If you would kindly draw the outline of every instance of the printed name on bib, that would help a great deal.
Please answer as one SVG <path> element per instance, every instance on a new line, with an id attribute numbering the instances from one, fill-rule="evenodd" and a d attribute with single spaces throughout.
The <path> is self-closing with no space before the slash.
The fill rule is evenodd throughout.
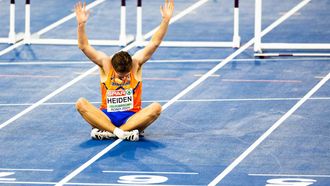
<path id="1" fill-rule="evenodd" d="M 108 90 L 107 93 L 107 111 L 110 112 L 125 111 L 129 110 L 133 108 L 133 91 L 131 87 L 130 89 L 122 90 L 124 89 L 116 90 Z"/>

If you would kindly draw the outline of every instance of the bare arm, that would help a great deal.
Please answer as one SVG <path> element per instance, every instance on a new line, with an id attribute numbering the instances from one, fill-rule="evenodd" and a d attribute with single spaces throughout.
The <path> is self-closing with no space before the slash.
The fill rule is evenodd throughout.
<path id="1" fill-rule="evenodd" d="M 95 49 L 89 44 L 87 35 L 85 31 L 85 26 L 87 21 L 90 14 L 90 12 L 86 10 L 86 3 L 84 3 L 78 2 L 75 6 L 75 10 L 77 22 L 78 26 L 77 25 L 78 41 L 78 46 L 88 58 L 96 64 L 101 67 L 103 67 L 103 62 L 109 57 L 104 53 Z"/>
<path id="2" fill-rule="evenodd" d="M 152 37 L 151 40 L 146 47 L 140 50 L 135 54 L 134 54 L 133 58 L 138 61 L 139 66 L 141 66 L 147 61 L 151 58 L 152 55 L 156 50 L 158 48 L 167 32 L 169 23 L 173 13 L 174 9 L 174 0 L 165 0 L 165 5 L 160 7 L 160 11 L 162 16 L 162 20 L 158 29 Z"/>

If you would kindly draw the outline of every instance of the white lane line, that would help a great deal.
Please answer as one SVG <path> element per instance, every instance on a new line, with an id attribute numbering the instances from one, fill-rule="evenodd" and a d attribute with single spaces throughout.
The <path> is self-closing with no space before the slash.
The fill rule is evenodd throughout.
<path id="1" fill-rule="evenodd" d="M 37 65 L 35 66 L 44 65 L 70 65 L 75 64 L 79 65 L 84 64 L 94 65 L 95 64 L 90 61 L 36 61 L 26 62 L 22 62 L 16 61 L 18 62 L 0 62 L 1 67 L 2 66 L 6 66 L 23 65 Z"/>
<path id="2" fill-rule="evenodd" d="M 75 17 L 75 13 L 72 13 L 67 16 L 48 26 L 42 29 L 36 33 L 32 34 L 32 38 L 34 34 L 40 36 L 45 33 L 53 29 L 71 19 Z M 7 48 L 1 51 L 0 52 L 0 56 L 1 56 L 7 53 L 24 44 L 24 40 L 22 40 Z M 86 8 L 87 10 L 92 8 L 104 2 L 106 0 L 97 0 L 87 5 Z"/>
<path id="3" fill-rule="evenodd" d="M 71 65 L 75 64 L 79 65 L 84 64 L 94 64 L 90 61 L 27 61 L 5 62 L 1 62 L 0 60 L 0 66 L 15 65 Z M 225 59 L 221 58 L 218 58 L 220 59 L 168 59 L 150 60 L 149 59 L 148 64 L 167 63 L 201 63 L 206 62 L 219 63 L 219 61 L 223 61 Z M 273 60 L 280 61 L 304 61 L 302 60 L 311 61 L 329 61 L 330 59 L 330 58 L 305 58 L 299 57 L 301 58 L 276 59 L 253 59 L 255 58 L 234 59 L 231 61 L 240 62 L 254 62 L 271 61 L 275 61 Z"/>
<path id="4" fill-rule="evenodd" d="M 43 172 L 51 172 L 54 170 L 52 169 L 24 169 L 10 168 L 0 168 L 0 171 L 28 171 Z"/>
<path id="5" fill-rule="evenodd" d="M 22 181 L 9 181 L 11 180 L 5 181 L 1 181 L 0 179 L 0 183 L 3 184 L 12 184 L 10 185 L 16 184 L 33 185 L 53 185 L 57 183 L 55 182 L 40 182 Z M 126 184 L 114 183 L 77 183 L 71 182 L 73 183 L 66 183 L 65 185 L 85 186 L 130 186 Z M 166 185 L 160 184 L 163 186 L 203 186 L 201 185 L 181 185 L 177 184 L 173 185 Z M 156 184 L 149 184 L 145 185 L 141 184 L 137 184 L 140 186 L 159 186 L 159 184 L 155 185 Z"/>
<path id="6" fill-rule="evenodd" d="M 76 16 L 75 13 L 71 13 L 71 14 L 52 24 L 42 29 L 36 33 L 36 34 L 40 36 L 41 35 L 51 30 L 64 23 L 68 21 Z M 104 2 L 106 0 L 95 0 L 95 1 L 91 3 L 86 6 L 86 10 L 88 10 L 95 7 L 96 6 Z"/>
<path id="7" fill-rule="evenodd" d="M 294 101 L 302 99 L 303 98 L 231 98 L 233 99 L 230 98 L 226 99 L 184 99 L 186 100 L 181 99 L 176 102 L 235 102 L 254 101 Z M 45 102 L 47 103 L 43 103 L 39 106 L 59 105 L 73 105 L 76 103 L 74 102 Z M 29 106 L 35 104 L 33 103 L 23 103 L 11 104 L 7 104 L 3 103 L 5 104 L 0 104 L 0 107 L 19 106 Z M 151 103 L 155 102 L 164 103 L 168 102 L 170 100 L 146 100 L 141 102 L 146 103 Z M 330 97 L 311 97 L 313 98 L 309 98 L 309 100 L 330 100 Z M 96 101 L 95 102 L 91 102 L 89 103 L 95 104 L 99 104 L 102 102 Z"/>
<path id="8" fill-rule="evenodd" d="M 247 149 L 237 158 L 222 172 L 211 182 L 210 182 L 209 186 L 214 186 L 217 184 L 228 174 L 242 161 L 256 148 L 274 131 L 289 117 L 307 100 L 323 85 L 330 79 L 330 73 L 328 73 L 326 77 L 323 79 L 315 86 L 300 100 L 285 114 L 276 122 L 261 136 Z"/>
<path id="9" fill-rule="evenodd" d="M 3 66 L 10 65 L 73 65 L 90 64 L 94 64 L 90 61 L 26 61 L 6 62 L 1 62 L 0 60 L 0 66 L 3 65 Z M 223 61 L 225 59 L 221 58 L 218 58 L 220 59 L 158 59 L 150 60 L 149 59 L 148 64 L 167 63 L 201 63 L 206 62 L 219 63 L 219 61 Z M 271 61 L 275 61 L 273 60 L 280 61 L 329 61 L 330 59 L 330 58 L 303 58 L 299 57 L 301 58 L 295 58 L 281 59 L 275 58 L 277 59 L 256 59 L 252 58 L 246 59 L 233 59 L 230 61 L 241 62 L 254 62 Z"/>
<path id="10" fill-rule="evenodd" d="M 210 77 L 220 77 L 220 75 L 218 74 L 212 74 L 214 75 L 210 75 Z M 195 77 L 199 77 L 203 76 L 203 74 L 194 74 Z"/>
<path id="11" fill-rule="evenodd" d="M 19 113 L 11 118 L 0 125 L 0 129 L 4 128 L 5 127 L 18 119 L 36 108 L 50 99 L 56 95 L 60 93 L 66 89 L 79 81 L 90 74 L 91 73 L 98 69 L 98 67 L 96 66 L 87 71 L 83 74 L 72 80 L 61 87 L 45 97 L 40 100 L 24 110 Z"/>
<path id="12" fill-rule="evenodd" d="M 311 175 L 295 174 L 251 174 L 253 173 L 247 175 L 251 176 L 266 177 L 305 177 L 320 178 L 330 178 L 330 175 Z"/>
<path id="13" fill-rule="evenodd" d="M 56 186 L 61 186 L 65 184 L 93 163 L 106 153 L 109 151 L 121 142 L 123 141 L 120 139 L 118 139 L 95 156 L 79 167 L 72 172 L 57 183 Z M 209 0 L 200 0 L 187 8 L 177 15 L 173 17 L 169 24 L 171 24 L 178 20 L 185 15 L 194 10 L 208 1 Z M 152 34 L 156 31 L 158 27 L 147 33 L 144 37 L 146 39 L 152 36 Z M 134 42 L 125 48 L 132 48 L 135 46 L 136 42 Z M 96 67 L 92 68 L 93 71 L 89 72 L 90 73 L 97 69 L 97 65 Z"/>
<path id="14" fill-rule="evenodd" d="M 207 185 L 209 186 L 215 186 L 240 163 L 250 152 L 250 149 L 253 150 L 255 145 L 258 146 L 261 142 L 257 141 L 252 145 L 254 146 L 249 146 L 252 148 L 249 148 L 240 156 L 233 162 L 222 172 L 213 180 Z M 262 37 L 266 34 L 272 30 L 299 10 L 311 1 L 312 0 L 305 0 L 301 2 L 289 11 L 284 15 L 278 19 L 264 30 L 262 31 L 261 36 Z M 262 140 L 263 136 L 266 137 L 266 136 L 262 135 L 258 140 L 260 139 Z M 299 104 L 305 97 L 298 102 Z M 272 129 L 271 127 L 268 131 Z M 320 82 L 323 82 L 324 78 L 323 80 Z M 279 124 L 281 124 L 282 120 Z M 286 113 L 284 116 L 287 115 Z M 290 112 L 292 110 L 291 108 Z M 279 122 L 275 123 L 278 124 L 278 123 Z M 274 123 L 273 127 L 275 125 Z"/>
<path id="15" fill-rule="evenodd" d="M 11 176 L 15 174 L 15 172 L 0 172 L 0 181 L 14 181 L 17 179 L 15 178 L 8 178 L 8 176 Z"/>
<path id="16" fill-rule="evenodd" d="M 200 173 L 192 172 L 160 172 L 138 171 L 103 171 L 101 172 L 108 173 L 120 173 L 135 174 L 166 174 L 181 175 L 197 175 Z"/>
<path id="17" fill-rule="evenodd" d="M 7 48 L 0 51 L 0 56 L 1 56 L 13 50 L 18 47 L 23 45 L 25 43 L 22 41 L 19 42 L 14 44 Z"/>
<path id="18" fill-rule="evenodd" d="M 226 82 L 235 82 L 242 83 L 246 82 L 251 83 L 300 83 L 303 81 L 299 80 L 288 80 L 282 79 L 284 80 L 266 79 L 221 79 L 221 81 Z"/>
<path id="19" fill-rule="evenodd" d="M 255 42 L 255 37 L 248 42 L 244 45 L 238 49 L 236 51 L 226 58 L 212 69 L 205 74 L 200 78 L 185 89 L 163 106 L 163 110 L 167 108 L 167 107 L 175 102 L 179 99 L 197 86 L 218 70 L 224 66 L 236 57 L 241 53 L 247 49 Z M 305 0 L 289 11 L 288 13 L 281 17 L 261 32 L 261 38 L 279 25 L 297 11 L 311 1 L 312 0 Z"/>
<path id="20" fill-rule="evenodd" d="M 59 78 L 62 76 L 57 76 L 45 75 L 41 75 L 25 74 L 0 74 L 0 78 Z"/>
<path id="21" fill-rule="evenodd" d="M 56 186 L 61 186 L 65 184 L 81 172 L 97 160 L 109 151 L 123 141 L 120 139 L 118 139 L 115 141 L 100 152 L 92 158 L 78 168 L 76 169 L 64 178 L 57 183 L 56 182 Z"/>

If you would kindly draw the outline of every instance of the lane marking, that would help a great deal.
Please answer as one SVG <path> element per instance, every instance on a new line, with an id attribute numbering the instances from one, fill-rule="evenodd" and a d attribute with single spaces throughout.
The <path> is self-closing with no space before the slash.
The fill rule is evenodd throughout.
<path id="1" fill-rule="evenodd" d="M 181 99 L 176 101 L 179 102 L 234 102 L 253 101 L 294 101 L 302 99 L 303 98 L 227 98 L 225 99 Z M 73 105 L 76 103 L 74 102 L 45 102 L 47 103 L 43 103 L 39 106 L 61 105 Z M 33 103 L 12 103 L 14 104 L 9 103 L 7 104 L 5 103 L 1 104 L 0 102 L 0 107 L 17 106 L 29 106 L 35 104 Z M 155 102 L 164 103 L 168 102 L 170 100 L 146 100 L 141 102 L 146 103 L 151 103 Z M 309 100 L 330 100 L 330 97 L 311 97 L 313 98 L 309 98 Z M 96 101 L 92 101 L 90 103 L 95 104 L 99 104 L 102 102 Z"/>
<path id="2" fill-rule="evenodd" d="M 57 89 L 50 94 L 40 100 L 22 111 L 0 125 L 0 130 L 18 119 L 36 108 L 53 97 L 60 93 L 66 89 L 79 81 L 85 77 L 89 75 L 89 73 L 91 73 L 97 70 L 99 68 L 96 66 L 87 71 L 83 74 L 79 76 L 67 83 L 61 87 Z"/>
<path id="3" fill-rule="evenodd" d="M 68 183 L 66 182 L 68 182 L 77 175 L 93 163 L 109 151 L 123 141 L 120 139 L 118 139 L 104 149 L 89 160 L 87 162 L 83 164 L 68 175 L 58 182 L 57 181 L 56 186 L 61 186 Z"/>
<path id="4" fill-rule="evenodd" d="M 178 81 L 182 79 L 180 78 L 168 78 L 162 77 L 164 78 L 160 77 L 146 77 L 142 79 L 145 80 L 149 80 L 164 81 Z"/>
<path id="5" fill-rule="evenodd" d="M 103 171 L 101 172 L 108 173 L 121 173 L 136 174 L 166 174 L 181 175 L 196 175 L 200 173 L 192 172 L 156 172 L 140 171 Z"/>
<path id="6" fill-rule="evenodd" d="M 58 61 L 33 61 L 29 62 L 0 62 L 0 66 L 6 66 L 23 65 L 36 65 L 39 69 L 39 65 L 67 65 L 78 64 L 76 65 L 87 64 L 93 65 L 95 64 L 90 61 Z"/>
<path id="7" fill-rule="evenodd" d="M 0 60 L 0 66 L 15 65 L 71 65 L 75 64 L 79 65 L 84 64 L 89 64 L 93 65 L 94 64 L 90 61 L 33 61 L 25 62 L 27 61 L 5 62 L 1 62 Z M 219 61 L 223 61 L 225 59 L 221 58 L 218 58 L 220 59 L 166 59 L 150 60 L 149 59 L 148 64 L 167 63 L 201 63 L 206 62 L 219 63 Z M 253 62 L 272 61 L 305 61 L 303 60 L 310 61 L 329 61 L 330 59 L 330 58 L 305 58 L 302 57 L 298 58 L 278 59 L 258 59 L 250 58 L 234 59 L 231 61 L 236 62 Z"/>
<path id="8" fill-rule="evenodd" d="M 267 83 L 300 83 L 303 81 L 297 80 L 268 80 L 254 79 L 256 80 L 250 79 L 221 79 L 221 81 L 228 82 L 249 82 L 254 83 L 258 82 Z M 60 78 L 61 76 L 40 75 L 36 75 L 18 74 L 0 74 L 0 78 L 28 78 Z M 150 80 L 169 81 L 178 81 L 182 79 L 180 78 L 175 78 L 157 77 L 144 77 L 143 80 Z M 74 74 L 82 75 L 85 72 L 74 72 Z M 89 75 L 95 76 L 100 75 L 96 72 L 92 73 Z M 216 74 L 212 75 L 209 76 L 211 77 L 220 77 L 220 75 Z M 200 77 L 204 75 L 202 74 L 196 74 L 193 76 L 198 77 Z M 320 79 L 320 77 L 315 77 L 316 79 Z"/>
<path id="9" fill-rule="evenodd" d="M 205 74 L 200 78 L 185 89 L 176 96 L 171 100 L 164 105 L 163 106 L 163 110 L 165 109 L 187 93 L 209 77 L 211 75 L 224 66 L 241 53 L 247 49 L 255 42 L 255 38 L 252 38 L 252 39 L 242 46 L 236 50 L 236 51 L 226 58 L 212 69 Z M 278 19 L 265 29 L 261 32 L 260 37 L 262 37 L 268 33 L 279 25 L 297 11 L 309 2 L 312 0 L 304 0 L 304 1 L 300 3 L 295 7 L 291 9 L 288 13 Z"/>
<path id="10" fill-rule="evenodd" d="M 16 184 L 33 185 L 53 185 L 57 183 L 55 182 L 40 182 L 22 181 L 1 181 L 0 179 L 0 183 L 5 184 Z M 73 183 L 67 183 L 64 185 L 73 185 L 90 186 L 126 186 L 124 185 L 128 186 L 127 184 L 113 183 L 77 183 L 71 182 Z M 162 186 L 203 186 L 201 185 L 179 185 L 181 184 L 170 185 L 162 184 Z M 155 185 L 156 184 L 147 184 L 147 186 L 159 186 L 159 184 Z M 138 184 L 142 186 L 144 185 Z M 144 186 L 146 186 L 145 184 Z"/>
<path id="11" fill-rule="evenodd" d="M 303 81 L 299 80 L 270 80 L 272 79 L 268 80 L 264 79 L 265 80 L 261 79 L 221 79 L 221 81 L 228 82 L 243 82 L 260 83 L 300 83 Z"/>
<path id="12" fill-rule="evenodd" d="M 0 168 L 0 171 L 29 171 L 44 172 L 51 172 L 54 170 L 52 169 L 24 169 L 10 168 Z"/>
<path id="13" fill-rule="evenodd" d="M 0 172 L 0 181 L 14 181 L 17 179 L 15 178 L 8 178 L 8 176 L 12 176 L 16 173 L 14 172 Z"/>
<path id="14" fill-rule="evenodd" d="M 268 79 L 220 79 L 220 81 L 229 82 L 242 82 L 261 83 L 300 83 L 303 81 L 299 80 L 288 80 L 282 79 L 284 80 Z M 143 80 L 149 80 L 172 81 L 170 80 L 175 81 L 181 80 L 181 78 L 175 78 L 157 77 L 144 77 Z M 208 77 L 212 77 L 217 78 L 221 76 L 218 74 L 213 74 Z M 202 74 L 195 74 L 192 76 L 196 77 L 200 77 L 204 75 Z M 94 73 L 90 74 L 92 75 L 100 75 L 96 72 Z M 76 74 L 83 74 L 80 72 L 73 72 Z M 321 77 L 317 76 L 314 78 L 318 79 Z"/>
<path id="15" fill-rule="evenodd" d="M 323 79 L 315 86 L 300 100 L 287 112 L 276 122 L 262 135 L 247 149 L 237 158 L 228 166 L 227 166 L 225 170 L 220 173 L 212 182 L 210 182 L 209 186 L 214 186 L 217 184 L 228 174 L 242 161 L 257 147 L 274 131 L 280 126 L 281 126 L 284 121 L 288 118 L 306 101 L 323 85 L 330 79 L 330 73 L 328 73 L 326 77 Z"/>
<path id="16" fill-rule="evenodd" d="M 20 46 L 24 45 L 24 42 L 22 41 L 19 42 L 14 44 L 8 47 L 7 48 L 0 51 L 0 56 L 1 56 L 11 51 Z"/>
<path id="17" fill-rule="evenodd" d="M 95 156 L 79 167 L 72 172 L 57 183 L 56 186 L 61 186 L 65 184 L 93 163 L 106 153 L 109 151 L 121 142 L 123 141 L 121 139 L 117 139 L 116 141 L 111 144 Z M 181 18 L 185 15 L 194 10 L 200 6 L 206 3 L 209 0 L 200 0 L 178 14 L 172 18 L 169 24 L 171 24 L 175 22 Z M 152 30 L 144 36 L 144 39 L 148 39 L 150 37 L 156 32 L 159 27 L 159 26 Z M 87 75 L 98 69 L 98 67 L 96 66 L 88 71 L 90 71 L 89 73 L 87 70 L 86 75 Z M 125 47 L 127 48 L 131 47 L 132 48 L 135 46 L 136 42 L 132 42 L 129 46 Z"/>
<path id="18" fill-rule="evenodd" d="M 177 78 L 163 77 L 143 77 L 143 80 L 152 80 L 167 81 L 176 81 L 181 80 L 181 78 Z M 89 75 L 95 76 L 99 76 L 99 73 L 97 72 L 93 73 L 92 73 Z M 79 75 L 84 73 L 82 72 L 74 72 L 74 74 L 78 74 Z"/>
<path id="19" fill-rule="evenodd" d="M 212 74 L 214 75 L 210 75 L 210 77 L 220 77 L 220 75 L 218 74 Z M 195 77 L 199 77 L 203 76 L 203 74 L 194 74 Z"/>
<path id="20" fill-rule="evenodd" d="M 19 74 L 0 74 L 0 78 L 60 78 L 60 76 L 52 76 L 46 75 L 48 76 L 44 75 L 35 75 Z"/>
<path id="21" fill-rule="evenodd" d="M 307 177 L 322 178 L 330 178 L 330 175 L 311 175 L 295 174 L 248 174 L 249 176 L 253 176 L 268 177 Z"/>

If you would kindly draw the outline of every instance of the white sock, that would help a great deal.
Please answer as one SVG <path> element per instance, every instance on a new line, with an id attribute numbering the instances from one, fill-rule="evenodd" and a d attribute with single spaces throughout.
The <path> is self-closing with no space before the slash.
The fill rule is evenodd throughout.
<path id="1" fill-rule="evenodd" d="M 116 127 L 114 131 L 113 132 L 118 138 L 123 139 L 126 137 L 125 134 L 125 132 L 121 129 Z"/>

